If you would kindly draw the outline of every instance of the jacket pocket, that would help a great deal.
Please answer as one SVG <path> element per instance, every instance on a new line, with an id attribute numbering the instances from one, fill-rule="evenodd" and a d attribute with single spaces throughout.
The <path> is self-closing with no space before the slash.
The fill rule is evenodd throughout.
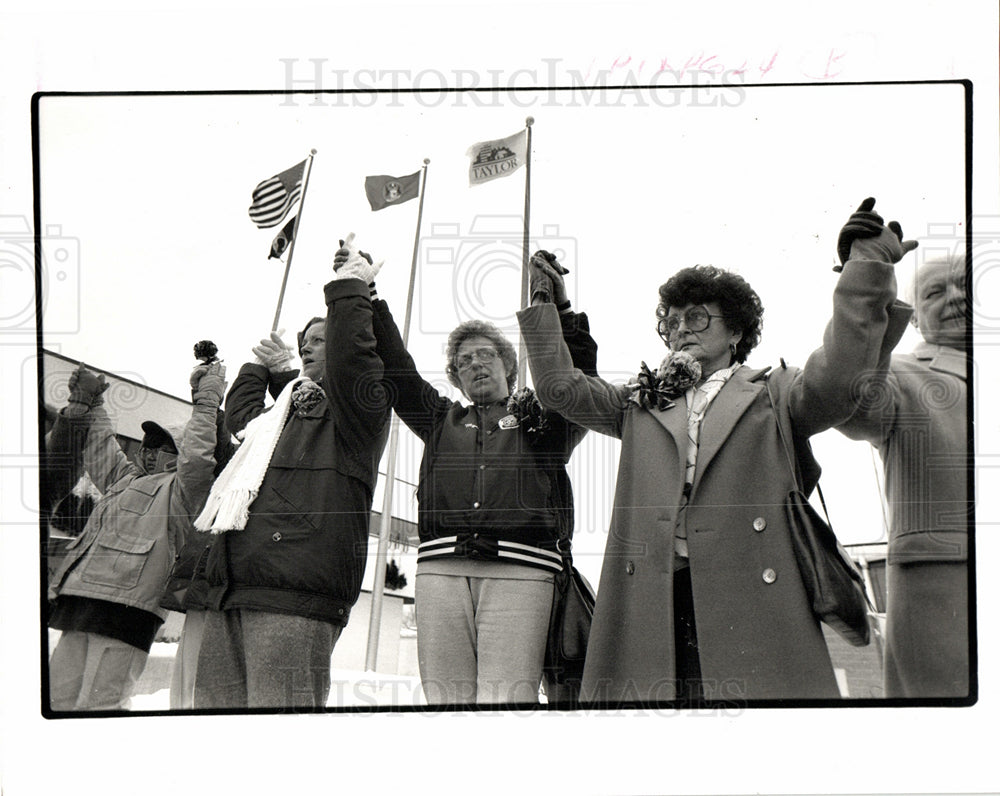
<path id="1" fill-rule="evenodd" d="M 318 529 L 309 512 L 305 510 L 288 498 L 272 485 L 271 490 L 274 500 L 275 516 L 272 521 L 277 520 L 280 525 L 280 532 L 283 538 L 299 538 L 310 535 Z"/>
<path id="2" fill-rule="evenodd" d="M 89 554 L 81 574 L 82 581 L 94 584 L 130 589 L 137 586 L 143 569 L 156 540 L 144 538 L 126 537 L 113 534 L 105 534 L 98 539 Z"/>
<path id="3" fill-rule="evenodd" d="M 142 516 L 148 512 L 156 496 L 159 485 L 137 485 L 134 481 L 121 494 L 117 502 L 117 508 L 123 511 Z"/>

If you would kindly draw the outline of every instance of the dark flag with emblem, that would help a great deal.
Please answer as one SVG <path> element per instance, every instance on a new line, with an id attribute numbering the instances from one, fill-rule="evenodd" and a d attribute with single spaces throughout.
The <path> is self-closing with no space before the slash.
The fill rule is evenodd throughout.
<path id="1" fill-rule="evenodd" d="M 527 131 L 523 130 L 504 139 L 475 143 L 465 153 L 470 157 L 469 178 L 470 185 L 476 185 L 502 177 L 508 176 L 525 164 L 527 160 Z"/>
<path id="2" fill-rule="evenodd" d="M 293 204 L 301 198 L 306 161 L 303 161 L 285 171 L 259 183 L 252 193 L 253 204 L 247 209 L 251 219 L 260 229 L 276 226 L 285 218 Z"/>
<path id="3" fill-rule="evenodd" d="M 377 211 L 389 206 L 403 203 L 417 197 L 419 193 L 419 171 L 410 175 L 399 177 L 394 177 L 385 175 L 367 176 L 365 182 L 365 191 L 372 210 Z"/>
<path id="4" fill-rule="evenodd" d="M 280 260 L 282 256 L 294 238 L 297 214 L 290 219 L 276 236 L 272 242 L 268 259 L 275 258 Z"/>

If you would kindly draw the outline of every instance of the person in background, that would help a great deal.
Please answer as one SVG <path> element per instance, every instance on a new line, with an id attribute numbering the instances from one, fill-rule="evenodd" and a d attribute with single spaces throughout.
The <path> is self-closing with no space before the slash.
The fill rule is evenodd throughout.
<path id="1" fill-rule="evenodd" d="M 116 441 L 102 395 L 108 384 L 82 366 L 69 377 L 69 402 L 55 423 L 68 425 L 69 450 L 82 444 L 84 468 L 102 494 L 80 536 L 69 545 L 64 559 L 48 587 L 52 606 L 48 626 L 63 631 L 49 661 L 49 704 L 52 711 L 125 710 L 155 636 L 167 613 L 158 606 L 170 568 L 210 490 L 216 438 L 215 417 L 225 391 L 225 368 L 218 360 L 196 366 L 190 377 L 193 405 L 191 418 L 183 429 L 170 430 L 151 420 L 143 423 L 144 438 L 135 463 L 128 460 Z"/>
<path id="2" fill-rule="evenodd" d="M 965 256 L 926 261 L 915 273 L 907 298 L 916 310 L 911 318 L 924 340 L 910 354 L 893 354 L 887 376 L 872 387 L 870 400 L 839 430 L 852 439 L 868 440 L 878 450 L 883 463 L 888 512 L 887 604 L 884 671 L 885 697 L 965 697 L 969 696 L 968 576 L 968 533 L 972 508 L 968 491 L 970 453 L 967 420 L 967 314 Z"/>
<path id="3" fill-rule="evenodd" d="M 208 554 L 214 539 L 212 533 L 194 531 L 179 553 L 172 569 L 160 603 L 160 608 L 185 614 L 177 649 L 172 663 L 169 706 L 171 710 L 190 709 L 194 708 L 194 684 L 207 611 L 207 587 L 205 572 Z M 232 438 L 226 427 L 224 410 L 219 409 L 216 420 L 217 438 L 213 476 L 217 477 L 229 462 L 236 448 Z"/>
<path id="4" fill-rule="evenodd" d="M 383 368 L 372 331 L 372 307 L 368 287 L 378 267 L 354 257 L 324 287 L 328 315 L 310 320 L 298 337 L 301 372 L 290 368 L 291 352 L 276 332 L 254 349 L 256 360 L 243 366 L 225 400 L 229 428 L 243 442 L 217 480 L 196 529 L 216 533 L 206 564 L 206 617 L 194 688 L 194 708 L 324 708 L 329 695 L 331 654 L 359 595 L 367 558 L 369 522 L 378 465 L 388 436 L 389 405 L 382 384 Z M 264 408 L 267 392 L 277 396 L 272 407 Z"/>
<path id="5" fill-rule="evenodd" d="M 887 340 L 902 333 L 907 317 L 896 318 L 894 264 L 915 245 L 879 224 L 877 237 L 856 241 L 833 292 L 833 314 L 820 347 L 802 368 L 754 369 L 744 363 L 761 336 L 763 307 L 757 293 L 736 273 L 705 265 L 682 269 L 660 287 L 656 329 L 670 351 L 655 373 L 643 365 L 635 382 L 618 386 L 576 370 L 561 337 L 555 307 L 542 301 L 518 313 L 533 376 L 541 402 L 557 402 L 566 418 L 622 440 L 614 507 L 585 664 L 581 701 L 613 704 L 701 698 L 735 700 L 840 697 L 821 625 L 811 610 L 794 554 L 783 501 L 796 484 L 781 438 L 793 440 L 805 495 L 815 487 L 820 470 L 808 447 L 808 437 L 847 419 L 855 411 L 854 380 L 877 366 Z M 532 265 L 552 276 L 544 262 Z"/>
<path id="6" fill-rule="evenodd" d="M 513 346 L 495 325 L 477 319 L 464 322 L 449 334 L 446 350 L 446 377 L 471 403 L 465 404 L 442 396 L 417 370 L 385 301 L 376 299 L 374 328 L 396 414 L 425 443 L 417 491 L 419 544 L 415 585 L 418 657 L 422 689 L 429 704 L 537 703 L 553 596 L 553 577 L 563 566 L 555 542 L 573 529 L 573 497 L 565 465 L 586 430 L 541 407 L 530 391 L 514 393 L 518 361 Z M 572 312 L 559 265 L 552 256 L 541 251 L 533 256 L 549 262 L 555 276 L 540 287 L 559 309 L 554 324 L 573 352 L 573 362 L 587 373 L 596 375 L 596 349 L 586 316 Z M 342 249 L 337 258 L 347 258 L 351 252 Z"/>

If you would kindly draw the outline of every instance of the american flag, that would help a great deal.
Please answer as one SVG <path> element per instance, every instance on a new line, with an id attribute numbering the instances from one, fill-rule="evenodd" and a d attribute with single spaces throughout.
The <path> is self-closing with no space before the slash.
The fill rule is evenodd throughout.
<path id="1" fill-rule="evenodd" d="M 253 204 L 247 209 L 251 219 L 260 229 L 276 226 L 285 218 L 291 207 L 301 196 L 303 178 L 306 160 L 258 184 L 252 194 Z"/>

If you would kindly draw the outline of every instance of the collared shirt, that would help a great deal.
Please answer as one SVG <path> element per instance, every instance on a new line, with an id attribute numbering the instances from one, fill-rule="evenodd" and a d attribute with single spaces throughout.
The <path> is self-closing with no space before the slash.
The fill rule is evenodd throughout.
<path id="1" fill-rule="evenodd" d="M 740 362 L 729 367 L 716 370 L 700 386 L 689 388 L 685 394 L 688 416 L 688 443 L 685 476 L 685 487 L 675 529 L 675 566 L 677 557 L 687 560 L 688 553 L 686 529 L 683 518 L 688 499 L 688 494 L 693 483 L 696 469 L 700 430 L 700 426 L 711 403 L 731 376 L 742 366 Z"/>

